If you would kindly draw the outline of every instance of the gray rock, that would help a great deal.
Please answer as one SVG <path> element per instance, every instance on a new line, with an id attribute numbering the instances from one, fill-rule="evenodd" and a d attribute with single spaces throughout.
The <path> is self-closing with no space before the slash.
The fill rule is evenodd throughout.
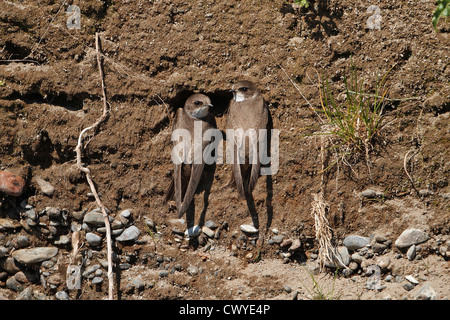
<path id="1" fill-rule="evenodd" d="M 35 220 L 37 217 L 37 215 L 34 209 L 35 208 L 32 208 L 30 209 L 26 211 L 25 210 L 25 215 L 30 219 Z"/>
<path id="2" fill-rule="evenodd" d="M 136 290 L 140 291 L 144 289 L 145 287 L 145 283 L 142 277 L 142 275 L 138 275 L 132 279 L 130 283 Z"/>
<path id="3" fill-rule="evenodd" d="M 103 278 L 101 277 L 94 277 L 91 282 L 93 284 L 99 284 L 103 282 Z"/>
<path id="4" fill-rule="evenodd" d="M 121 242 L 134 241 L 139 237 L 140 233 L 139 229 L 135 226 L 133 225 L 124 230 L 119 237 L 116 238 L 117 241 Z"/>
<path id="5" fill-rule="evenodd" d="M 215 234 L 215 232 L 211 229 L 205 226 L 202 227 L 202 232 L 210 238 L 213 238 Z"/>
<path id="6" fill-rule="evenodd" d="M 159 272 L 159 276 L 160 278 L 167 277 L 169 273 L 168 272 L 167 270 L 163 270 Z"/>
<path id="7" fill-rule="evenodd" d="M 101 268 L 100 264 L 96 264 L 91 266 L 90 266 L 84 271 L 82 275 L 85 278 L 87 278 L 92 274 L 94 273 Z"/>
<path id="8" fill-rule="evenodd" d="M 24 235 L 19 235 L 16 239 L 15 237 L 13 244 L 16 249 L 24 248 L 30 244 L 30 240 L 29 240 L 28 236 Z"/>
<path id="9" fill-rule="evenodd" d="M 363 257 L 357 253 L 356 252 L 351 255 L 351 260 L 359 264 L 361 264 L 363 260 Z"/>
<path id="10" fill-rule="evenodd" d="M 340 260 L 343 262 L 344 266 L 348 266 L 350 262 L 350 256 L 347 247 L 343 246 L 339 246 L 337 249 L 338 253 L 340 257 Z"/>
<path id="11" fill-rule="evenodd" d="M 376 243 L 372 245 L 372 249 L 374 253 L 381 253 L 388 247 L 384 244 L 378 243 Z"/>
<path id="12" fill-rule="evenodd" d="M 194 276 L 198 274 L 199 272 L 198 268 L 196 266 L 192 266 L 192 265 L 188 267 L 186 271 L 192 276 Z"/>
<path id="13" fill-rule="evenodd" d="M 69 295 L 64 291 L 58 291 L 55 295 L 56 299 L 59 300 L 69 300 Z"/>
<path id="14" fill-rule="evenodd" d="M 216 223 L 214 221 L 210 220 L 208 220 L 207 222 L 206 220 L 205 226 L 213 230 L 217 228 L 218 227 Z"/>
<path id="15" fill-rule="evenodd" d="M 59 208 L 51 207 L 46 207 L 45 212 L 49 217 L 51 219 L 57 219 L 61 217 L 61 210 L 57 209 Z"/>
<path id="16" fill-rule="evenodd" d="M 58 254 L 58 248 L 52 247 L 36 247 L 38 248 L 24 249 L 20 249 L 13 252 L 12 255 L 13 258 L 20 263 L 28 265 L 29 264 L 33 264 L 42 262 L 50 259 Z"/>
<path id="17" fill-rule="evenodd" d="M 131 217 L 131 211 L 130 209 L 126 209 L 126 210 L 121 211 L 120 215 L 125 218 L 128 219 Z"/>
<path id="18" fill-rule="evenodd" d="M 52 196 L 55 190 L 55 189 L 50 183 L 38 176 L 36 176 L 35 179 L 36 182 L 40 188 L 43 193 L 48 196 Z"/>
<path id="19" fill-rule="evenodd" d="M 348 248 L 350 250 L 354 251 L 366 246 L 368 243 L 369 245 L 370 240 L 368 237 L 364 237 L 356 235 L 350 235 L 345 238 L 343 242 L 344 246 Z"/>
<path id="20" fill-rule="evenodd" d="M 282 235 L 277 235 L 272 238 L 273 242 L 277 244 L 281 244 L 283 242 L 284 238 Z"/>
<path id="21" fill-rule="evenodd" d="M 298 238 L 294 240 L 288 250 L 291 251 L 296 251 L 300 249 L 301 247 L 301 243 L 300 238 L 299 240 Z"/>
<path id="22" fill-rule="evenodd" d="M 18 221 L 6 218 L 0 218 L 0 231 L 11 229 L 16 229 L 21 227 L 21 225 Z"/>
<path id="23" fill-rule="evenodd" d="M 2 246 L 0 246 L 0 258 L 2 258 L 8 255 L 8 249 Z"/>
<path id="24" fill-rule="evenodd" d="M 4 270 L 5 271 L 9 274 L 12 275 L 20 271 L 20 267 L 15 259 L 11 257 L 8 257 L 5 259 L 0 260 L 0 269 Z"/>
<path id="25" fill-rule="evenodd" d="M 416 246 L 413 244 L 408 250 L 406 254 L 409 261 L 411 261 L 415 259 L 416 255 Z"/>
<path id="26" fill-rule="evenodd" d="M 16 300 L 32 300 L 33 298 L 33 290 L 31 286 L 30 286 L 21 291 L 20 293 L 17 297 Z"/>
<path id="27" fill-rule="evenodd" d="M 152 219 L 148 217 L 144 217 L 145 225 L 146 223 L 147 227 L 151 229 L 151 230 L 155 229 L 155 227 L 156 225 Z"/>
<path id="28" fill-rule="evenodd" d="M 258 233 L 258 228 L 257 230 L 254 226 L 250 225 L 244 224 L 240 226 L 240 230 L 244 232 L 244 233 L 253 234 Z"/>
<path id="29" fill-rule="evenodd" d="M 412 275 L 407 275 L 409 276 L 405 276 L 406 280 L 407 280 L 411 283 L 415 285 L 419 284 L 418 280 L 413 277 Z"/>
<path id="30" fill-rule="evenodd" d="M 104 218 L 102 213 L 97 211 L 92 211 L 87 213 L 86 213 L 83 219 L 83 222 L 87 224 L 92 226 L 101 227 L 105 226 Z"/>
<path id="31" fill-rule="evenodd" d="M 366 274 L 370 275 L 370 276 L 366 283 L 366 288 L 370 290 L 382 290 L 383 288 L 381 285 L 381 271 L 379 266 L 377 265 L 370 265 L 367 269 Z"/>
<path id="32" fill-rule="evenodd" d="M 58 240 L 57 239 L 54 243 L 57 245 L 66 245 L 70 243 L 71 241 L 71 240 L 70 236 L 66 235 L 61 235 Z"/>
<path id="33" fill-rule="evenodd" d="M 430 284 L 426 284 L 420 288 L 415 297 L 416 300 L 436 300 L 436 293 L 434 289 L 432 288 Z"/>
<path id="34" fill-rule="evenodd" d="M 6 287 L 11 290 L 15 292 L 20 292 L 24 290 L 24 286 L 13 277 L 9 277 L 6 281 Z"/>
<path id="35" fill-rule="evenodd" d="M 85 238 L 89 245 L 94 247 L 99 246 L 102 242 L 102 237 L 101 237 L 94 233 L 90 232 L 87 232 Z"/>
<path id="36" fill-rule="evenodd" d="M 367 189 L 361 192 L 361 196 L 368 198 L 372 198 L 376 197 L 376 191 L 369 189 Z"/>
<path id="37" fill-rule="evenodd" d="M 292 288 L 288 285 L 284 285 L 283 289 L 288 293 L 291 293 L 292 292 Z"/>
<path id="38" fill-rule="evenodd" d="M 403 287 L 406 291 L 410 291 L 411 290 L 415 288 L 413 287 L 415 287 L 412 283 L 408 282 L 404 284 Z"/>
<path id="39" fill-rule="evenodd" d="M 404 249 L 409 247 L 412 245 L 422 243 L 428 240 L 429 238 L 428 234 L 418 229 L 410 228 L 411 229 L 406 229 L 397 239 L 395 242 L 396 247 L 400 249 Z"/>

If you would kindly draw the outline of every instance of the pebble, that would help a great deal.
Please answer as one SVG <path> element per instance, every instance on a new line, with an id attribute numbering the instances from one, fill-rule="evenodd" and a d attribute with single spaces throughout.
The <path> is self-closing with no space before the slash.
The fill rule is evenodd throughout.
<path id="1" fill-rule="evenodd" d="M 155 225 L 154 221 L 150 218 L 148 217 L 144 217 L 145 224 L 148 225 L 146 226 L 152 230 L 154 230 L 156 225 Z"/>
<path id="2" fill-rule="evenodd" d="M 301 241 L 299 239 L 295 239 L 292 243 L 292 244 L 289 248 L 288 250 L 291 251 L 296 251 L 300 249 L 301 245 Z"/>
<path id="3" fill-rule="evenodd" d="M 43 193 L 48 196 L 52 196 L 55 190 L 55 188 L 47 181 L 38 176 L 36 176 L 35 179 L 36 182 L 40 188 Z"/>
<path id="4" fill-rule="evenodd" d="M 9 274 L 14 274 L 20 271 L 20 269 L 15 259 L 11 257 L 8 257 L 5 259 L 0 260 L 0 268 L 5 271 Z"/>
<path id="5" fill-rule="evenodd" d="M 244 225 L 240 225 L 240 230 L 245 233 L 251 234 L 255 234 L 258 233 L 258 228 L 257 230 L 254 226 L 246 224 L 242 224 Z"/>
<path id="6" fill-rule="evenodd" d="M 363 191 L 362 190 L 361 194 L 363 197 L 370 198 L 374 198 L 376 196 L 376 192 L 375 191 L 370 189 L 367 189 Z"/>
<path id="7" fill-rule="evenodd" d="M 18 221 L 9 219 L 7 218 L 0 218 L 0 231 L 11 229 L 16 229 L 21 227 L 21 225 Z"/>
<path id="8" fill-rule="evenodd" d="M 100 245 L 102 241 L 102 237 L 99 236 L 94 233 L 90 232 L 87 232 L 85 238 L 89 245 L 95 247 Z"/>
<path id="9" fill-rule="evenodd" d="M 283 289 L 288 293 L 291 293 L 292 292 L 292 288 L 288 285 L 284 285 Z"/>
<path id="10" fill-rule="evenodd" d="M 184 233 L 186 237 L 194 237 L 194 238 L 200 235 L 201 231 L 201 228 L 197 225 L 194 226 L 189 228 Z"/>
<path id="11" fill-rule="evenodd" d="M 418 283 L 420 282 L 411 275 L 407 275 L 409 276 L 405 276 L 406 280 L 407 280 L 411 283 L 415 285 L 420 284 Z"/>
<path id="12" fill-rule="evenodd" d="M 213 230 L 217 228 L 218 227 L 216 223 L 214 221 L 210 220 L 209 220 L 207 221 L 206 221 L 205 225 L 206 227 L 211 229 Z"/>
<path id="13" fill-rule="evenodd" d="M 383 270 L 387 270 L 390 265 L 390 261 L 389 257 L 381 257 L 376 260 L 376 264 Z"/>
<path id="14" fill-rule="evenodd" d="M 69 300 L 69 295 L 64 291 L 58 291 L 55 295 L 56 299 L 59 300 Z"/>
<path id="15" fill-rule="evenodd" d="M 415 288 L 413 287 L 415 287 L 412 283 L 408 282 L 404 284 L 403 287 L 405 290 L 409 291 L 413 289 Z"/>
<path id="16" fill-rule="evenodd" d="M 408 250 L 406 254 L 409 261 L 413 261 L 415 259 L 416 255 L 416 246 L 413 244 Z"/>
<path id="17" fill-rule="evenodd" d="M 359 264 L 361 264 L 363 260 L 363 257 L 357 253 L 356 252 L 351 255 L 351 260 Z"/>
<path id="18" fill-rule="evenodd" d="M 54 243 L 57 245 L 66 245 L 70 243 L 71 242 L 71 238 L 67 235 L 61 235 L 58 240 L 57 239 Z"/>
<path id="19" fill-rule="evenodd" d="M 2 246 L 0 246 L 0 258 L 2 258 L 8 255 L 8 249 Z"/>
<path id="20" fill-rule="evenodd" d="M 32 208 L 27 210 L 26 209 L 25 214 L 29 219 L 34 220 L 38 217 L 37 216 L 35 210 Z"/>
<path id="21" fill-rule="evenodd" d="M 129 209 L 127 209 L 122 211 L 121 210 L 120 215 L 123 217 L 127 219 L 130 219 L 131 217 L 131 210 Z"/>
<path id="22" fill-rule="evenodd" d="M 7 171 L 0 171 L 0 192 L 2 192 L 8 195 L 17 197 L 21 196 L 25 188 L 25 180 L 21 177 L 17 175 L 11 173 Z"/>
<path id="23" fill-rule="evenodd" d="M 38 248 L 24 249 L 20 249 L 13 252 L 12 255 L 13 258 L 20 263 L 25 264 L 33 264 L 42 262 L 50 259 L 58 254 L 58 248 L 52 247 L 36 247 Z"/>
<path id="24" fill-rule="evenodd" d="M 121 242 L 134 241 L 139 237 L 140 233 L 139 229 L 135 226 L 133 225 L 124 230 L 119 237 L 116 238 L 117 241 Z"/>
<path id="25" fill-rule="evenodd" d="M 432 288 L 430 284 L 425 284 L 418 292 L 415 297 L 416 300 L 436 300 L 436 293 L 434 289 Z"/>
<path id="26" fill-rule="evenodd" d="M 199 273 L 199 269 L 195 266 L 192 266 L 192 265 L 188 267 L 186 271 L 187 271 L 189 275 L 194 276 L 195 276 Z"/>
<path id="27" fill-rule="evenodd" d="M 369 238 L 356 235 L 350 235 L 345 238 L 343 242 L 344 246 L 348 248 L 350 250 L 354 251 L 366 246 L 368 243 L 369 245 L 370 240 Z"/>
<path id="28" fill-rule="evenodd" d="M 215 232 L 211 229 L 209 227 L 203 226 L 202 228 L 202 232 L 208 236 L 209 238 L 213 238 L 215 234 Z"/>
<path id="29" fill-rule="evenodd" d="M 292 245 L 292 239 L 287 239 L 283 240 L 280 244 L 280 247 L 284 248 L 285 247 Z"/>
<path id="30" fill-rule="evenodd" d="M 6 287 L 11 290 L 15 292 L 19 292 L 23 291 L 25 287 L 13 277 L 9 277 L 6 281 Z"/>
<path id="31" fill-rule="evenodd" d="M 429 238 L 428 234 L 418 229 L 410 228 L 411 229 L 406 229 L 397 239 L 395 242 L 396 247 L 400 249 L 404 249 L 416 244 L 422 243 L 428 240 Z"/>
<path id="32" fill-rule="evenodd" d="M 273 242 L 277 244 L 281 244 L 284 239 L 285 238 L 281 235 L 277 235 L 272 238 Z"/>
<path id="33" fill-rule="evenodd" d="M 83 222 L 89 225 L 94 226 L 101 227 L 105 226 L 104 218 L 102 213 L 97 211 L 91 211 L 87 213 L 86 213 L 83 219 Z"/>
<path id="34" fill-rule="evenodd" d="M 61 210 L 55 207 L 46 207 L 45 210 L 45 214 L 47 214 L 48 215 L 50 219 L 59 219 L 61 216 Z"/>
<path id="35" fill-rule="evenodd" d="M 19 235 L 18 237 L 14 239 L 13 244 L 13 246 L 17 249 L 23 248 L 28 246 L 30 244 L 30 240 L 29 240 L 28 236 L 24 235 Z"/>
<path id="36" fill-rule="evenodd" d="M 93 284 L 99 284 L 103 282 L 103 278 L 101 277 L 94 277 L 91 282 Z"/>
<path id="37" fill-rule="evenodd" d="M 25 301 L 32 300 L 33 298 L 33 294 L 32 290 L 33 290 L 31 286 L 30 286 L 21 291 L 20 293 L 15 300 L 27 300 Z"/>

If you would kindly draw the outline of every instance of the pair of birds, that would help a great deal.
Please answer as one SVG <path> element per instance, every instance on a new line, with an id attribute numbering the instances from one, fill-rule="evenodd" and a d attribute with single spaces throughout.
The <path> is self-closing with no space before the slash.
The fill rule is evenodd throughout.
<path id="1" fill-rule="evenodd" d="M 242 129 L 244 133 L 249 129 L 254 129 L 258 136 L 260 129 L 271 129 L 271 119 L 267 104 L 255 84 L 250 81 L 243 80 L 234 84 L 231 90 L 233 97 L 229 104 L 227 115 L 227 129 Z M 179 217 L 183 216 L 188 210 L 195 211 L 194 198 L 195 194 L 205 191 L 204 199 L 206 204 L 214 177 L 215 164 L 207 165 L 203 159 L 201 163 L 188 163 L 174 164 L 173 180 L 166 196 L 166 201 L 174 196 Z M 177 110 L 173 125 L 173 130 L 186 129 L 193 135 L 195 121 L 202 121 L 202 133 L 209 129 L 216 129 L 217 125 L 214 117 L 210 111 L 212 105 L 209 97 L 203 94 L 193 94 L 186 101 L 184 107 Z M 255 161 L 249 161 L 249 148 L 245 148 L 245 161 L 237 162 L 238 153 L 233 140 L 234 160 L 232 164 L 232 178 L 242 199 L 253 202 L 252 192 L 260 175 L 261 162 L 259 158 Z M 205 150 L 210 141 L 202 141 L 202 150 Z M 191 152 L 193 152 L 193 143 L 191 143 Z"/>

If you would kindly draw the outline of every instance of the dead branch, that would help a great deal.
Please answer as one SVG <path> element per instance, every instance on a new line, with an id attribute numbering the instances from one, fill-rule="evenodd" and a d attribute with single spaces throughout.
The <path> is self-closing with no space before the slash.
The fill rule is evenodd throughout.
<path id="1" fill-rule="evenodd" d="M 104 78 L 100 48 L 99 36 L 96 32 L 96 43 L 97 61 L 101 82 L 101 86 L 103 97 L 103 112 L 100 118 L 91 126 L 83 129 L 80 134 L 78 139 L 78 143 L 75 149 L 77 158 L 77 167 L 86 174 L 86 178 L 92 192 L 98 205 L 101 209 L 104 218 L 106 230 L 107 246 L 108 273 L 109 289 L 109 300 L 113 300 L 113 289 L 114 287 L 112 265 L 112 251 L 111 230 L 108 213 L 106 208 L 103 204 L 99 197 L 93 182 L 91 173 L 89 168 L 83 166 L 81 158 L 81 151 L 83 143 L 83 134 L 92 129 L 95 132 L 101 124 L 108 118 L 110 111 L 109 105 L 107 101 L 106 90 Z"/>
<path id="2" fill-rule="evenodd" d="M 340 255 L 335 248 L 332 243 L 332 230 L 326 217 L 326 213 L 329 207 L 329 206 L 325 201 L 323 197 L 323 193 L 319 192 L 318 194 L 313 194 L 314 200 L 312 203 L 312 214 L 314 217 L 315 222 L 316 238 L 319 243 L 319 262 L 321 270 L 327 262 L 335 263 L 333 264 L 338 267 L 348 268 L 342 260 Z"/>

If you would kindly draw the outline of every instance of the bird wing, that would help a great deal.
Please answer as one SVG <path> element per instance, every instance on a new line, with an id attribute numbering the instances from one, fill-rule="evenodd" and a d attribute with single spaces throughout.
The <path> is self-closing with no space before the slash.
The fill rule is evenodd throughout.
<path id="1" fill-rule="evenodd" d="M 256 146 L 258 149 L 258 155 L 256 163 L 252 164 L 251 172 L 249 181 L 247 189 L 248 192 L 251 193 L 256 185 L 258 179 L 260 175 L 260 168 L 261 164 L 259 155 L 261 151 L 259 149 L 261 146 L 266 147 L 266 145 L 261 145 L 263 144 L 259 143 L 260 139 L 265 137 L 263 137 L 259 136 L 259 130 L 258 131 L 257 133 L 258 137 L 258 146 Z M 268 119 L 268 109 L 266 104 L 264 100 L 262 101 L 263 105 L 263 111 L 260 120 L 259 124 L 257 127 L 257 129 L 267 129 Z M 271 143 L 266 139 L 265 143 Z M 266 138 L 268 137 L 267 132 L 266 133 Z"/>

